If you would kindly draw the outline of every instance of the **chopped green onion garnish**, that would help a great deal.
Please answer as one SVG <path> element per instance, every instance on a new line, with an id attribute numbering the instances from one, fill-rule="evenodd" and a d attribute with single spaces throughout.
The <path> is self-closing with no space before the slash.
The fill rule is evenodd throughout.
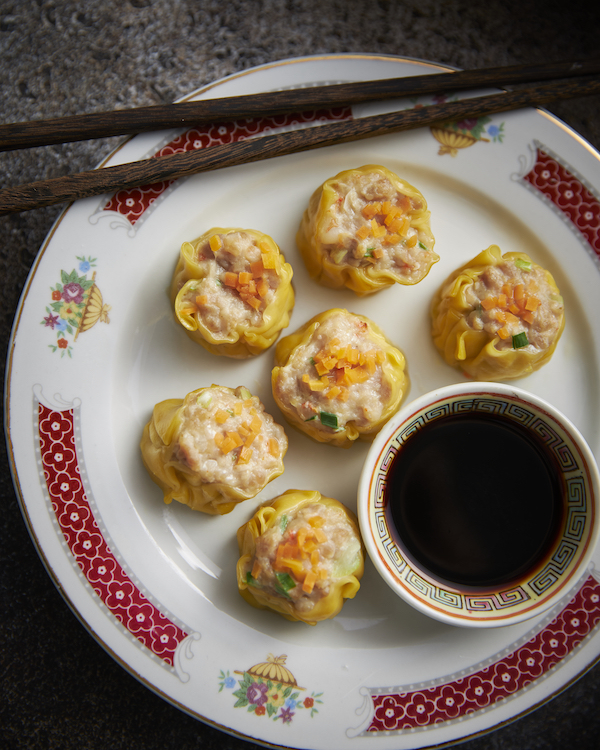
<path id="1" fill-rule="evenodd" d="M 281 533 L 285 532 L 285 528 L 286 529 L 289 522 L 289 518 L 286 514 L 282 514 L 280 521 L 280 525 L 279 523 Z"/>
<path id="2" fill-rule="evenodd" d="M 372 257 L 374 248 L 372 247 L 368 247 L 363 257 Z"/>
<path id="3" fill-rule="evenodd" d="M 522 270 L 527 271 L 531 271 L 532 266 L 531 262 L 518 258 L 515 261 L 515 265 Z"/>
<path id="4" fill-rule="evenodd" d="M 418 244 L 421 249 L 426 251 L 429 249 L 420 241 L 418 241 Z"/>
<path id="5" fill-rule="evenodd" d="M 345 250 L 338 250 L 332 254 L 332 258 L 335 263 L 338 264 L 344 259 L 347 253 L 348 252 L 344 249 Z"/>
<path id="6" fill-rule="evenodd" d="M 223 286 L 223 282 L 219 279 L 215 279 L 215 284 L 216 282 L 217 286 Z"/>
<path id="7" fill-rule="evenodd" d="M 310 417 L 305 420 L 305 422 L 308 422 L 313 420 L 316 419 L 316 415 L 314 415 Z"/>
<path id="8" fill-rule="evenodd" d="M 320 420 L 323 425 L 334 429 L 338 429 L 338 419 L 336 415 L 328 412 L 321 411 L 319 417 L 320 415 Z"/>
<path id="9" fill-rule="evenodd" d="M 525 332 L 520 332 L 520 333 L 512 336 L 513 349 L 521 348 L 527 346 L 529 343 Z"/>
<path id="10" fill-rule="evenodd" d="M 239 392 L 242 399 L 246 400 L 253 397 L 251 393 L 246 387 L 242 386 Z"/>
<path id="11" fill-rule="evenodd" d="M 312 357 L 309 358 L 309 363 L 314 366 L 316 363 L 315 359 Z"/>
<path id="12" fill-rule="evenodd" d="M 260 587 L 260 585 L 257 581 L 252 575 L 251 572 L 248 571 L 246 575 L 246 583 L 251 586 Z"/>
<path id="13" fill-rule="evenodd" d="M 197 404 L 206 408 L 209 406 L 212 401 L 212 396 L 209 391 L 205 390 L 197 398 Z"/>
<path id="14" fill-rule="evenodd" d="M 277 580 L 277 584 L 274 585 L 277 591 L 287 597 L 288 593 L 291 589 L 295 588 L 296 584 L 292 577 L 287 573 L 276 573 L 275 576 Z"/>

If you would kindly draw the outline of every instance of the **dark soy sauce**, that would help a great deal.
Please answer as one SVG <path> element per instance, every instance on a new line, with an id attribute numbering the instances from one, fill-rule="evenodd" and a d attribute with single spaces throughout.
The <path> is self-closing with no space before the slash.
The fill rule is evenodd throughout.
<path id="1" fill-rule="evenodd" d="M 530 434 L 506 418 L 469 413 L 439 418 L 429 423 L 410 437 L 393 460 L 385 492 L 393 522 L 408 552 L 419 563 L 435 575 L 457 584 L 483 588 L 517 581 L 543 558 L 556 539 L 563 519 L 563 489 L 559 474 L 547 449 Z"/>

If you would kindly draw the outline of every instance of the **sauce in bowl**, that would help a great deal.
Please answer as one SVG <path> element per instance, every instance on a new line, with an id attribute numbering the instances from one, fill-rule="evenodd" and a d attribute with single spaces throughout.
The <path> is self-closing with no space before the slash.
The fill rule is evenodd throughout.
<path id="1" fill-rule="evenodd" d="M 564 521 L 564 487 L 552 455 L 534 432 L 498 415 L 469 412 L 442 417 L 425 424 L 408 438 L 394 458 L 387 479 L 385 494 L 389 520 L 398 533 L 405 551 L 421 566 L 436 576 L 460 585 L 483 588 L 515 582 L 542 563 L 554 545 Z"/>

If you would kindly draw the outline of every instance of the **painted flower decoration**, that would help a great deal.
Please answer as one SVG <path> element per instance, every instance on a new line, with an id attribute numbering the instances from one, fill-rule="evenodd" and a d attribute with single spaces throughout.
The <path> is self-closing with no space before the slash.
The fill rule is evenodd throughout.
<path id="1" fill-rule="evenodd" d="M 244 708 L 257 716 L 264 716 L 275 721 L 281 719 L 282 723 L 291 723 L 294 716 L 299 713 L 308 713 L 312 718 L 318 711 L 317 705 L 322 704 L 321 693 L 312 692 L 310 696 L 300 697 L 305 688 L 299 688 L 293 675 L 284 665 L 287 657 L 269 654 L 266 661 L 255 665 L 245 672 L 235 671 L 243 677 L 238 680 L 238 689 L 233 691 L 233 696 L 237 699 L 234 708 Z M 228 671 L 221 670 L 219 676 L 219 693 L 226 688 L 231 689 L 235 684 L 235 680 Z"/>
<path id="2" fill-rule="evenodd" d="M 267 684 L 254 682 L 247 688 L 246 696 L 250 703 L 260 706 L 264 705 L 267 701 L 266 694 L 268 690 Z"/>
<path id="3" fill-rule="evenodd" d="M 86 275 L 95 265 L 95 258 L 90 257 L 76 256 L 79 262 L 77 268 L 68 273 L 61 269 L 60 282 L 50 289 L 50 304 L 45 308 L 46 314 L 40 324 L 56 332 L 56 343 L 49 345 L 52 351 L 72 357 L 72 346 L 81 332 L 90 329 L 98 320 L 109 323 L 107 312 L 111 306 L 103 304 L 102 296 L 95 282 L 95 271 L 90 279 Z M 71 340 L 67 340 L 67 335 L 72 336 Z"/>
<path id="4" fill-rule="evenodd" d="M 80 304 L 83 300 L 84 290 L 80 283 L 75 282 L 71 282 L 63 285 L 62 297 L 65 302 L 72 302 L 76 304 Z"/>

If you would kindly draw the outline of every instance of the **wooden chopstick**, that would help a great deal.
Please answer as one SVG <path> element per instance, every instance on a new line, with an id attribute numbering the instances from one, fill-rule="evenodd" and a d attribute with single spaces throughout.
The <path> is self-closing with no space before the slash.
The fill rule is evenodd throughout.
<path id="1" fill-rule="evenodd" d="M 252 162 L 299 152 L 397 132 L 438 123 L 475 117 L 532 106 L 539 106 L 562 99 L 576 98 L 600 93 L 600 77 L 588 77 L 495 94 L 334 123 L 273 135 L 268 135 L 228 144 L 89 171 L 6 189 L 0 191 L 0 215 L 27 210 L 167 180 L 175 179 L 198 173 Z"/>
<path id="2" fill-rule="evenodd" d="M 261 116 L 268 116 L 326 107 L 344 106 L 362 102 L 486 87 L 500 87 L 513 84 L 538 82 L 555 79 L 587 76 L 600 72 L 600 59 L 556 62 L 534 65 L 520 65 L 442 73 L 296 89 L 241 96 L 136 108 L 35 121 L 0 125 L 0 150 L 9 150 L 110 136 L 130 134 L 170 128 L 177 128 Z"/>

